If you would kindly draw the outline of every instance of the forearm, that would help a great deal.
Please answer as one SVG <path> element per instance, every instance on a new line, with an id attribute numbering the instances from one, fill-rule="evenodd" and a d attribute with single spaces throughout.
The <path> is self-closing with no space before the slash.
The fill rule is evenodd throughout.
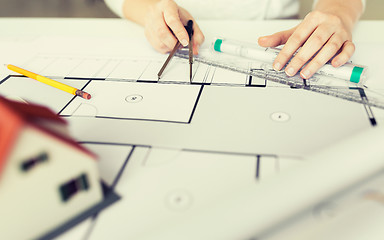
<path id="1" fill-rule="evenodd" d="M 319 0 L 315 3 L 313 11 L 315 10 L 335 15 L 339 17 L 351 32 L 354 26 L 359 19 L 363 12 L 363 4 L 362 0 Z"/>
<path id="2" fill-rule="evenodd" d="M 159 2 L 161 0 L 125 0 L 123 6 L 123 11 L 124 17 L 143 26 L 144 26 L 145 22 L 145 17 L 150 7 Z"/>

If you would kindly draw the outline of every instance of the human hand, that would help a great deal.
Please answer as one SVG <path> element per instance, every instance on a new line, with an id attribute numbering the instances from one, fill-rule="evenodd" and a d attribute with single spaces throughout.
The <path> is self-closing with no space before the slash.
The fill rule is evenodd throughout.
<path id="1" fill-rule="evenodd" d="M 146 16 L 144 28 L 145 28 L 145 36 L 153 47 L 159 52 L 164 53 L 171 51 L 175 46 L 178 40 L 183 46 L 187 46 L 189 42 L 189 37 L 187 32 L 184 27 L 190 19 L 194 21 L 193 27 L 194 33 L 192 38 L 194 54 L 198 54 L 199 46 L 204 42 L 204 36 L 198 25 L 188 11 L 180 7 L 172 0 L 160 0 L 160 1 L 150 6 Z"/>
<path id="2" fill-rule="evenodd" d="M 288 76 L 293 76 L 303 67 L 300 73 L 301 77 L 305 79 L 309 78 L 331 59 L 331 66 L 338 67 L 346 63 L 351 57 L 355 50 L 355 46 L 352 42 L 352 24 L 346 19 L 335 14 L 318 11 L 313 11 L 307 15 L 299 25 L 289 30 L 276 33 L 272 35 L 259 38 L 258 43 L 264 47 L 273 47 L 285 44 L 281 51 L 276 58 L 273 64 L 274 70 L 281 70 L 287 64 L 285 71 Z M 301 47 L 295 56 L 292 55 Z"/>

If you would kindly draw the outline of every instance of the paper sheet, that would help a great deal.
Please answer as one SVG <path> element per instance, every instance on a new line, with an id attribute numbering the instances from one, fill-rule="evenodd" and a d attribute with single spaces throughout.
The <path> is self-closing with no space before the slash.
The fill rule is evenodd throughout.
<path id="1" fill-rule="evenodd" d="M 102 178 L 111 185 L 119 171 L 123 172 L 116 187 L 124 200 L 102 213 L 92 235 L 96 239 L 113 234 L 125 238 L 159 225 L 167 220 L 175 223 L 188 218 L 208 205 L 217 203 L 241 186 L 255 186 L 303 163 L 306 156 L 317 149 L 326 147 L 355 133 L 372 127 L 365 106 L 336 98 L 291 88 L 287 86 L 217 68 L 196 62 L 193 67 L 193 82 L 189 83 L 189 66 L 186 60 L 174 58 L 162 77 L 158 82 L 157 73 L 166 57 L 157 55 L 142 56 L 137 52 L 132 52 L 132 56 L 104 55 L 57 55 L 38 54 L 21 66 L 29 70 L 52 77 L 56 80 L 89 92 L 92 96 L 91 100 L 85 100 L 24 77 L 11 77 L 0 83 L 0 94 L 22 98 L 27 101 L 46 105 L 69 120 L 72 135 L 101 156 L 100 169 Z M 120 168 L 130 151 L 133 156 L 124 170 Z M 132 222 L 134 230 L 127 228 L 127 222 Z M 107 159 L 107 155 L 116 160 L 111 164 Z M 148 215 L 157 215 L 148 223 Z M 384 117 L 375 119 L 380 123 Z M 136 208 L 141 203 L 143 209 Z M 133 213 L 127 215 L 128 208 Z M 115 219 L 122 219 L 117 224 Z"/>
<path id="2" fill-rule="evenodd" d="M 179 122 L 188 123 L 199 95 L 200 86 L 171 85 L 146 83 L 120 82 L 102 81 L 93 81 L 88 84 L 84 90 L 92 94 L 92 98 L 89 100 L 78 98 L 74 99 L 60 114 L 67 116 L 99 117 L 119 119 L 146 120 L 160 121 Z"/>

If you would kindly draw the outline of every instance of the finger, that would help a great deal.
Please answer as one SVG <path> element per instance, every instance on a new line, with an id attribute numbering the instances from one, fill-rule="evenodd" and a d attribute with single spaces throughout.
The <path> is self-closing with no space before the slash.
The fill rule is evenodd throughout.
<path id="1" fill-rule="evenodd" d="M 281 70 L 282 67 L 290 60 L 293 55 L 303 44 L 313 32 L 316 28 L 317 26 L 317 22 L 315 21 L 305 21 L 305 20 L 297 26 L 297 28 L 289 38 L 286 43 L 285 45 L 276 58 L 273 65 L 275 70 Z"/>
<path id="2" fill-rule="evenodd" d="M 204 41 L 205 39 L 205 37 L 201 30 L 196 22 L 194 22 L 194 32 L 192 40 L 193 40 L 193 46 L 194 54 L 197 55 L 199 50 L 199 48 Z"/>
<path id="3" fill-rule="evenodd" d="M 307 79 L 311 77 L 315 73 L 335 55 L 343 45 L 343 40 L 337 35 L 333 35 L 320 51 L 317 54 L 302 70 L 300 74 L 303 79 Z"/>
<path id="4" fill-rule="evenodd" d="M 179 13 L 183 24 L 186 25 L 187 25 L 188 21 L 191 20 L 194 22 L 193 27 L 193 35 L 192 39 L 193 45 L 193 53 L 197 56 L 200 45 L 204 42 L 205 38 L 199 26 L 194 19 L 190 14 L 190 13 L 183 8 L 180 7 Z"/>
<path id="5" fill-rule="evenodd" d="M 155 21 L 153 21 L 153 31 L 155 34 L 155 38 L 157 38 L 162 42 L 170 49 L 172 49 L 175 45 L 177 42 L 177 40 L 168 27 L 164 21 L 163 17 L 160 15 L 156 17 Z"/>
<path id="6" fill-rule="evenodd" d="M 303 46 L 296 55 L 292 58 L 285 71 L 288 76 L 294 76 L 297 72 L 300 69 L 325 45 L 330 38 L 334 32 L 334 30 L 331 26 L 325 25 L 320 25 L 313 33 L 308 39 Z M 340 43 L 337 50 L 341 47 Z M 335 44 L 336 41 L 331 43 Z M 335 51 L 332 56 L 336 53 Z M 344 41 L 339 40 L 342 42 Z"/>
<path id="7" fill-rule="evenodd" d="M 171 6 L 167 8 L 164 12 L 164 18 L 165 22 L 170 28 L 178 40 L 183 46 L 187 46 L 189 41 L 188 42 L 189 37 L 187 32 L 185 28 L 180 19 L 178 8 L 176 4 L 173 6 Z"/>
<path id="8" fill-rule="evenodd" d="M 166 53 L 170 51 L 171 49 L 166 45 L 156 36 L 155 36 L 153 31 L 151 30 L 146 30 L 145 33 L 145 35 L 148 41 L 152 46 L 155 50 L 161 53 Z"/>
<path id="9" fill-rule="evenodd" d="M 343 45 L 340 53 L 332 60 L 332 64 L 334 67 L 338 67 L 344 64 L 351 58 L 355 51 L 355 45 L 351 41 L 347 40 Z"/>
<path id="10" fill-rule="evenodd" d="M 288 30 L 275 33 L 271 35 L 267 36 L 260 37 L 258 40 L 258 44 L 263 47 L 275 47 L 280 45 L 285 44 L 296 28 L 293 28 Z"/>

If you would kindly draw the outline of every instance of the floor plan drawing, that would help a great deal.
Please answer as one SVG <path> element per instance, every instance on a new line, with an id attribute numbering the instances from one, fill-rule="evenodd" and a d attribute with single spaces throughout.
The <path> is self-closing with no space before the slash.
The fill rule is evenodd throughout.
<path id="1" fill-rule="evenodd" d="M 91 101 L 83 101 L 78 98 L 73 100 L 60 114 L 64 116 L 85 116 L 124 119 L 138 119 L 158 121 L 183 122 L 188 123 L 193 116 L 194 108 L 197 103 L 201 93 L 202 87 L 196 86 L 144 83 L 102 81 L 92 80 L 83 90 L 91 92 L 93 97 Z M 174 94 L 169 94 L 170 91 Z"/>
<path id="2" fill-rule="evenodd" d="M 194 64 L 193 78 L 191 84 L 185 71 L 188 65 L 186 60 L 178 58 L 173 59 L 161 78 L 157 80 L 157 71 L 164 57 L 123 58 L 103 56 L 98 57 L 74 56 L 37 55 L 25 63 L 24 68 L 86 91 L 92 95 L 92 99 L 88 100 L 74 97 L 66 93 L 28 78 L 10 73 L 0 84 L 0 94 L 7 96 L 16 96 L 24 100 L 46 105 L 71 122 L 75 136 L 80 141 L 98 141 L 149 145 L 163 147 L 220 151 L 233 148 L 234 152 L 265 154 L 273 154 L 299 157 L 315 148 L 329 144 L 329 135 L 317 129 L 322 128 L 332 129 L 334 140 L 342 138 L 351 132 L 369 128 L 376 120 L 370 106 L 293 88 L 261 78 L 247 75 L 198 62 Z M 99 129 L 88 134 L 82 134 L 88 127 Z M 316 137 L 316 145 L 305 140 L 310 136 Z M 252 64 L 247 62 L 240 64 L 254 68 Z M 360 94 L 359 88 L 349 90 Z M 270 136 L 267 140 L 256 136 Z M 244 132 L 254 132 L 248 135 L 244 138 Z M 296 141 L 288 141 L 293 135 Z M 243 144 L 237 144 L 240 140 Z M 137 134 L 127 134 L 133 132 Z"/>
<path id="3" fill-rule="evenodd" d="M 79 142 L 99 156 L 99 166 L 102 179 L 116 194 L 116 200 L 103 211 L 74 228 L 72 239 L 104 239 L 113 231 L 119 238 L 136 236 L 146 229 L 153 228 L 165 221 L 171 223 L 187 217 L 195 211 L 209 206 L 222 197 L 243 186 L 253 186 L 305 161 L 305 157 L 316 149 L 327 146 L 354 133 L 373 127 L 372 119 L 380 124 L 381 119 L 376 119 L 369 106 L 321 94 L 305 91 L 264 79 L 197 62 L 193 66 L 193 77 L 190 83 L 188 73 L 189 67 L 188 62 L 180 58 L 174 58 L 162 77 L 158 80 L 157 73 L 165 59 L 145 57 L 139 58 L 37 55 L 21 67 L 83 90 L 93 95 L 90 100 L 79 98 L 28 78 L 11 73 L 0 82 L 0 94 L 48 106 L 69 122 L 71 133 Z M 144 216 L 154 211 L 159 213 L 149 221 Z M 202 188 L 199 179 L 203 179 L 206 187 Z M 248 68 L 253 69 L 252 64 L 244 63 Z M 70 234 L 64 228 L 59 233 Z M 141 210 L 135 207 L 140 202 Z"/>
<path id="4" fill-rule="evenodd" d="M 301 20 L 207 20 L 196 18 L 197 23 L 204 33 L 205 39 L 193 61 L 191 80 L 187 48 L 179 49 L 159 79 L 158 73 L 169 55 L 157 52 L 146 39 L 141 26 L 125 19 L 29 18 L 3 18 L 0 45 L 0 96 L 29 104 L 34 103 L 48 107 L 68 124 L 67 134 L 79 144 L 97 156 L 95 167 L 98 171 L 103 192 L 103 201 L 56 226 L 37 239 L 72 240 L 159 240 L 220 240 L 225 239 L 256 240 L 270 240 L 291 239 L 298 240 L 383 239 L 384 201 L 383 123 L 384 119 L 384 82 L 382 78 L 383 62 L 378 54 L 384 50 L 384 34 L 377 31 L 383 23 L 376 21 L 359 21 L 354 30 L 353 42 L 356 48 L 350 61 L 367 66 L 367 78 L 363 86 L 317 74 L 310 79 L 303 80 L 299 75 L 288 77 L 284 71 L 274 71 L 270 65 L 214 51 L 215 39 L 235 39 L 242 42 L 256 43 L 259 37 L 295 27 Z M 7 64 L 19 67 L 87 92 L 93 97 L 86 100 L 8 70 Z M 3 218 L 6 229 L 25 229 L 32 226 L 43 226 L 41 222 L 20 221 L 17 226 Z M 19 199 L 22 206 L 31 206 L 31 198 Z M 311 158 L 323 151 L 329 151 L 326 157 Z M 40 214 L 53 214 L 43 207 Z M 34 191 L 34 196 L 44 198 L 44 194 Z M 81 189 L 72 199 L 87 191 Z M 69 152 L 63 157 L 74 160 Z M 356 138 L 368 132 L 367 138 Z M 341 142 L 345 148 L 337 148 Z M 64 173 L 67 169 L 57 169 Z"/>
<path id="5" fill-rule="evenodd" d="M 100 167 L 105 171 L 101 171 L 103 179 L 114 188 L 114 190 L 122 199 L 111 206 L 93 219 L 94 226 L 88 238 L 93 239 L 103 239 L 112 232 L 117 233 L 117 238 L 129 236 L 133 237 L 166 221 L 170 224 L 174 221 L 184 218 L 194 211 L 214 204 L 217 199 L 247 185 L 254 185 L 302 162 L 302 159 L 294 158 L 282 158 L 271 155 L 261 155 L 220 152 L 208 152 L 192 150 L 179 150 L 164 148 L 155 148 L 148 146 L 121 144 L 112 144 L 100 142 L 82 142 L 83 145 L 92 150 L 100 156 Z M 143 217 L 152 212 L 158 213 L 150 219 Z M 200 179 L 210 179 L 204 182 L 205 187 L 201 188 Z M 127 224 L 131 227 L 129 231 L 125 231 Z M 150 187 L 156 182 L 156 189 Z M 140 204 L 140 208 L 135 207 Z"/>

